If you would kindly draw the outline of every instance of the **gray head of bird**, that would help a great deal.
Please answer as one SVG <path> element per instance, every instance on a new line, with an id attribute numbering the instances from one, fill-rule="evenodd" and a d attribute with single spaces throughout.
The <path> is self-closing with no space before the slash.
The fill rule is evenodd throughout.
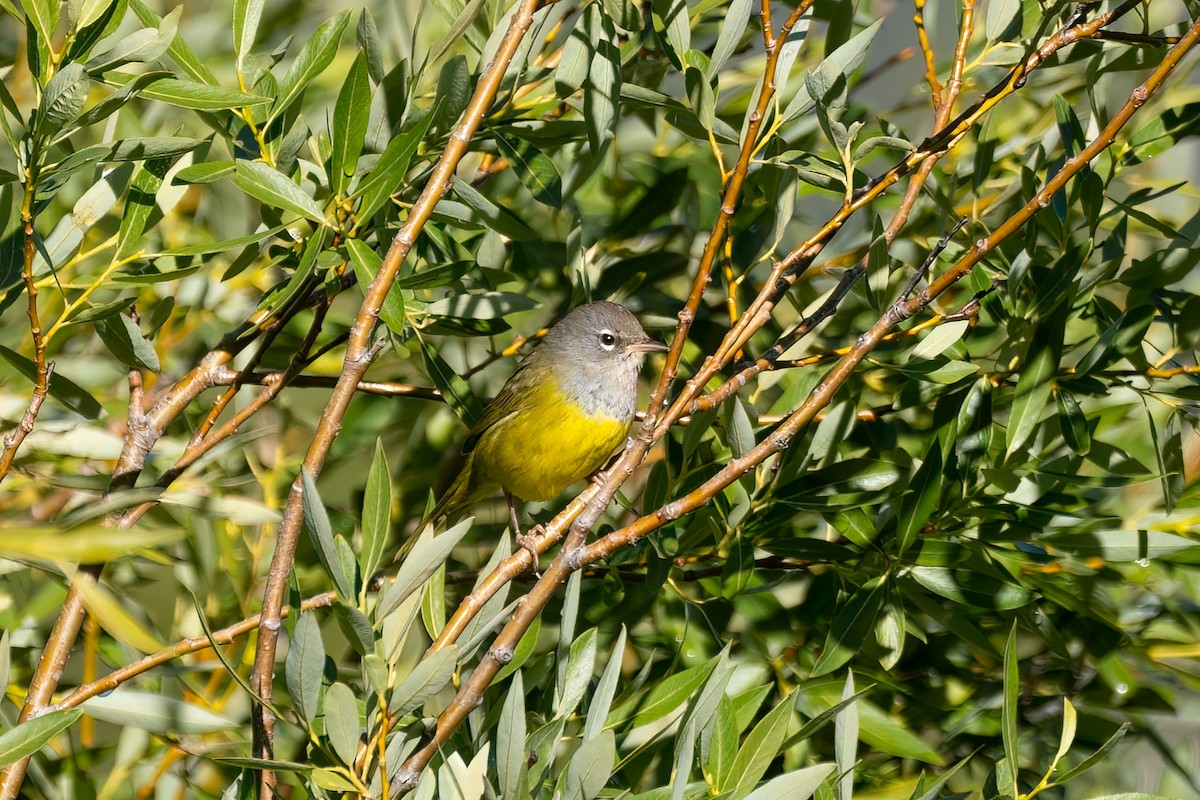
<path id="1" fill-rule="evenodd" d="M 632 313 L 622 306 L 606 300 L 577 307 L 551 328 L 535 352 L 539 360 L 549 365 L 568 386 L 562 387 L 582 401 L 588 394 L 596 401 L 601 395 L 609 398 L 608 406 L 619 394 L 622 406 L 631 405 L 636 396 L 636 380 L 647 353 L 668 350 L 666 345 L 648 336 Z"/>

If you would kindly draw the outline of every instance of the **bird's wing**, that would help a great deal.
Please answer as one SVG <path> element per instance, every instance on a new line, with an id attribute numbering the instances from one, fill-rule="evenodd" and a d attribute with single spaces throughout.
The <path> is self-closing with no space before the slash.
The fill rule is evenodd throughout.
<path id="1" fill-rule="evenodd" d="M 530 361 L 527 357 L 510 377 L 496 396 L 484 408 L 482 414 L 470 430 L 461 450 L 465 454 L 472 451 L 483 434 L 489 429 L 515 414 L 520 408 L 520 402 L 525 395 L 531 382 L 531 373 L 525 369 Z"/>

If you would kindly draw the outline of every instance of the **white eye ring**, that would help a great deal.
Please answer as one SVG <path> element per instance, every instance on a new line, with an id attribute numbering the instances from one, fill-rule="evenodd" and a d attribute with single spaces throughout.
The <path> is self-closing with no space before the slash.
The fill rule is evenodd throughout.
<path id="1" fill-rule="evenodd" d="M 617 340 L 616 336 L 609 329 L 604 329 L 599 332 L 599 340 L 602 348 L 608 351 L 612 351 L 615 348 Z"/>

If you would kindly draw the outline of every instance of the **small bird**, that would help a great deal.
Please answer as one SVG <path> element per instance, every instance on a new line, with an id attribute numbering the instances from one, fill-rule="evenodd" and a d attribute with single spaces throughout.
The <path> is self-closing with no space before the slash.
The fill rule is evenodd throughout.
<path id="1" fill-rule="evenodd" d="M 425 521 L 432 522 L 455 515 L 501 489 L 508 503 L 513 532 L 524 547 L 527 542 L 520 532 L 513 497 L 534 501 L 551 500 L 568 486 L 598 471 L 626 440 L 636 411 L 637 380 L 647 353 L 669 349 L 647 335 L 633 314 L 621 305 L 604 301 L 578 306 L 552 327 L 534 351 L 523 360 L 471 429 L 462 449 L 467 461 Z"/>

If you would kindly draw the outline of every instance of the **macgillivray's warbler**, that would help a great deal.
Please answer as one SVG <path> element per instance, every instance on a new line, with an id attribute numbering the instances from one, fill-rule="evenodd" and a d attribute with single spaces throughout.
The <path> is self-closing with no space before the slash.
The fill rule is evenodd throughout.
<path id="1" fill-rule="evenodd" d="M 667 346 L 649 337 L 629 309 L 611 302 L 603 301 L 576 307 L 549 330 L 541 343 L 525 358 L 472 427 L 462 449 L 467 458 L 459 473 L 425 520 L 432 523 L 455 515 L 501 489 L 508 502 L 511 526 L 520 544 L 527 545 L 519 527 L 512 497 L 533 501 L 552 500 L 568 486 L 598 471 L 625 441 L 636 413 L 637 379 L 647 352 L 668 350 Z"/>

